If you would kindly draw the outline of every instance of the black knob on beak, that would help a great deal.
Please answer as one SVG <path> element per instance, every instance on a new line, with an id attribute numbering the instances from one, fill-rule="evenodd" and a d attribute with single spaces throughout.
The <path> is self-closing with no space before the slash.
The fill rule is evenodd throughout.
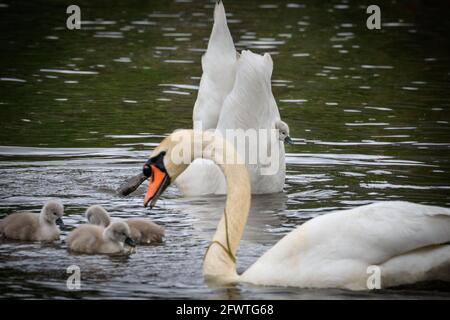
<path id="1" fill-rule="evenodd" d="M 143 167 L 143 173 L 147 178 L 151 177 L 152 173 L 152 169 L 151 169 L 150 165 L 146 164 Z"/>

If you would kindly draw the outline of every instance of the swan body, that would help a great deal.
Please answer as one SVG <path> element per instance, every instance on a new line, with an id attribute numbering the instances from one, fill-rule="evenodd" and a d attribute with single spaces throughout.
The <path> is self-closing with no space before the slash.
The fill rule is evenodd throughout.
<path id="1" fill-rule="evenodd" d="M 251 198 L 249 173 L 243 164 L 217 162 L 216 154 L 209 154 L 209 160 L 215 160 L 227 178 L 227 196 L 225 210 L 204 259 L 203 272 L 206 279 L 221 283 L 245 282 L 260 285 L 305 287 L 314 288 L 342 288 L 354 290 L 367 290 L 368 267 L 375 266 L 380 270 L 381 288 L 432 280 L 450 281 L 450 209 L 401 201 L 392 201 L 380 202 L 351 209 L 332 212 L 309 220 L 288 234 L 270 249 L 241 275 L 237 275 L 235 255 L 246 224 Z M 200 133 L 189 130 L 175 132 L 163 141 L 153 152 L 147 164 L 154 170 L 162 170 L 170 179 L 158 180 L 152 177 L 144 203 L 155 200 L 167 186 L 167 182 L 161 189 L 160 181 L 169 181 L 183 172 L 188 164 L 174 162 L 171 155 L 174 147 L 193 148 L 196 140 L 178 138 L 200 135 L 204 138 L 201 142 L 203 150 L 208 149 L 214 144 L 216 152 L 223 149 L 216 146 L 225 146 L 227 154 L 233 154 L 235 148 L 219 135 L 208 132 Z M 155 159 L 163 157 L 163 165 L 155 166 Z"/>
<path id="2" fill-rule="evenodd" d="M 93 205 L 87 209 L 85 215 L 89 223 L 100 226 L 105 228 L 109 226 L 111 222 L 118 221 L 123 221 L 129 226 L 130 230 L 130 238 L 135 242 L 139 244 L 148 244 L 156 242 L 162 242 L 164 235 L 164 228 L 151 221 L 150 219 L 138 218 L 131 218 L 123 220 L 119 218 L 111 218 L 106 210 L 102 206 L 98 205 Z"/>
<path id="3" fill-rule="evenodd" d="M 39 214 L 37 214 L 30 212 L 20 212 L 11 214 L 0 220 L 0 237 L 16 240 L 29 241 L 51 241 L 59 239 L 60 231 L 57 224 L 63 227 L 64 225 L 61 218 L 64 214 L 64 209 L 62 203 L 56 200 L 51 200 L 46 203 Z"/>
<path id="4" fill-rule="evenodd" d="M 282 239 L 259 259 L 240 277 L 240 281 L 261 285 L 275 285 L 305 287 L 329 287 L 359 290 L 367 289 L 368 267 L 373 265 L 380 267 L 383 288 L 401 284 L 408 284 L 428 280 L 450 280 L 450 245 L 443 245 L 450 240 L 450 209 L 398 201 L 387 201 L 367 205 L 348 210 L 335 211 L 310 220 L 294 230 Z M 432 272 L 437 268 L 446 268 L 448 272 L 441 274 Z"/>

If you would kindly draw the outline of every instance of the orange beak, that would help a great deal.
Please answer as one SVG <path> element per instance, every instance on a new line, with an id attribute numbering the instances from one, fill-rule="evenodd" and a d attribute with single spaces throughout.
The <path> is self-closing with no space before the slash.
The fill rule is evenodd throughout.
<path id="1" fill-rule="evenodd" d="M 159 169 L 155 164 L 150 164 L 151 171 L 151 175 L 149 179 L 149 184 L 147 192 L 144 198 L 144 206 L 146 207 L 150 201 L 150 209 L 154 206 L 159 197 L 164 191 L 170 183 L 170 179 L 169 175 L 165 172 Z"/>

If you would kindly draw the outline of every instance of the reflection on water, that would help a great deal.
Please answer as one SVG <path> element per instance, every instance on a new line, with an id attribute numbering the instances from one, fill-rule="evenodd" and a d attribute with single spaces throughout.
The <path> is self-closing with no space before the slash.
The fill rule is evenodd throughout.
<path id="1" fill-rule="evenodd" d="M 139 171 L 143 161 L 164 135 L 177 128 L 191 128 L 191 117 L 201 75 L 200 58 L 205 49 L 211 26 L 213 3 L 197 1 L 188 3 L 172 1 L 124 3 L 107 7 L 80 0 L 83 21 L 81 31 L 65 30 L 65 6 L 43 1 L 6 1 L 0 8 L 1 43 L 0 62 L 0 216 L 21 209 L 39 210 L 45 200 L 54 197 L 62 198 L 66 207 L 66 224 L 72 227 L 84 222 L 82 214 L 89 205 L 101 204 L 117 217 L 148 216 L 166 227 L 165 244 L 138 248 L 138 253 L 129 257 L 85 256 L 67 254 L 64 241 L 48 245 L 3 241 L 0 246 L 0 297 L 9 297 L 232 298 L 386 298 L 449 297 L 447 289 L 438 291 L 409 289 L 357 293 L 340 290 L 310 290 L 290 288 L 264 288 L 246 285 L 228 288 L 210 288 L 205 285 L 201 273 L 202 258 L 224 206 L 224 197 L 181 198 L 175 187 L 170 187 L 155 209 L 150 211 L 142 207 L 143 185 L 128 198 L 117 197 L 115 190 L 123 180 Z M 375 32 L 365 30 L 365 6 L 344 1 L 329 4 L 307 1 L 289 4 L 251 1 L 226 1 L 229 23 L 237 48 L 271 53 L 274 61 L 273 89 L 282 117 L 289 123 L 296 145 L 287 147 L 287 176 L 285 194 L 253 197 L 249 222 L 238 252 L 238 269 L 240 273 L 284 235 L 304 221 L 338 208 L 352 207 L 380 200 L 401 199 L 450 207 L 449 192 L 450 148 L 449 133 L 450 83 L 449 40 L 447 34 L 450 22 L 439 14 L 448 11 L 448 4 L 424 4 L 420 1 L 383 2 L 383 29 Z M 74 293 L 66 288 L 66 267 L 78 264 L 82 272 L 82 290 Z"/>

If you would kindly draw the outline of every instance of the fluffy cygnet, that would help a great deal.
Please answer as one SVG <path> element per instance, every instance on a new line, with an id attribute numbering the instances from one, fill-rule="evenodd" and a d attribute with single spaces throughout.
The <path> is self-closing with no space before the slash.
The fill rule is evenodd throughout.
<path id="1" fill-rule="evenodd" d="M 69 249 L 75 252 L 89 254 L 129 254 L 133 251 L 125 247 L 125 244 L 131 247 L 135 247 L 135 242 L 130 238 L 131 234 L 130 229 L 126 223 L 122 221 L 114 221 L 106 228 L 99 226 L 87 224 L 78 227 L 69 234 L 66 241 Z"/>
<path id="2" fill-rule="evenodd" d="M 0 220 L 0 236 L 9 239 L 29 241 L 51 241 L 59 239 L 60 230 L 57 225 L 59 225 L 63 229 L 64 225 L 61 217 L 64 215 L 64 208 L 61 202 L 57 200 L 49 200 L 43 207 L 40 213 L 38 214 L 30 212 L 20 212 L 11 214 Z"/>
<path id="3" fill-rule="evenodd" d="M 290 132 L 288 124 L 286 122 L 279 120 L 275 122 L 275 129 L 278 130 L 278 134 L 279 140 L 285 142 L 283 143 L 291 144 L 295 144 L 290 136 Z"/>
<path id="4" fill-rule="evenodd" d="M 156 224 L 149 219 L 139 218 L 130 218 L 125 220 L 124 220 L 130 228 L 131 233 L 131 237 L 136 243 L 141 244 L 149 244 L 155 242 L 162 242 L 164 235 L 164 228 Z M 111 218 L 107 212 L 101 205 L 95 205 L 88 208 L 85 214 L 87 219 L 89 223 L 101 226 L 106 227 L 112 222 L 110 221 L 116 221 L 121 219 L 115 218 Z"/>

